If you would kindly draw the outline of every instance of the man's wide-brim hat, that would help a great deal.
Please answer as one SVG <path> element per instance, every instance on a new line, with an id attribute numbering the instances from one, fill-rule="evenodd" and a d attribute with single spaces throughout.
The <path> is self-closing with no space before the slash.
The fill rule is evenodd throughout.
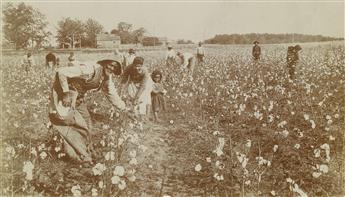
<path id="1" fill-rule="evenodd" d="M 259 44 L 259 42 L 258 41 L 254 41 L 253 44 Z"/>
<path id="2" fill-rule="evenodd" d="M 113 59 L 107 59 L 98 61 L 97 63 L 102 66 L 106 66 L 109 65 L 113 67 L 113 74 L 118 75 L 120 75 L 122 71 L 121 67 L 122 67 L 120 58 L 117 58 L 117 57 Z"/>
<path id="3" fill-rule="evenodd" d="M 169 49 L 170 48 L 171 50 L 172 46 L 170 45 L 168 45 L 167 48 Z"/>

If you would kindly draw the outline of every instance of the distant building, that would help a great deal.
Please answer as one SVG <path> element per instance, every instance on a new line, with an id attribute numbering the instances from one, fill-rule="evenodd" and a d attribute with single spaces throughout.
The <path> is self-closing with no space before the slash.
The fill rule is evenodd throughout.
<path id="1" fill-rule="evenodd" d="M 158 37 L 159 42 L 162 43 L 163 47 L 164 46 L 168 44 L 168 41 L 167 37 Z"/>
<path id="2" fill-rule="evenodd" d="M 97 44 L 97 48 L 118 48 L 120 46 L 121 42 L 120 36 L 119 36 L 112 34 L 97 34 L 96 37 Z"/>

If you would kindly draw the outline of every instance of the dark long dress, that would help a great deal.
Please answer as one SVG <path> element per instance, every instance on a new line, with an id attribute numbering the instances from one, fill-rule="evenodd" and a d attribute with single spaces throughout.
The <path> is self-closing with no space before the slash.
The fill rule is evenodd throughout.
<path id="1" fill-rule="evenodd" d="M 166 109 L 164 97 L 163 90 L 164 92 L 164 88 L 162 84 L 160 83 L 154 83 L 153 87 L 153 91 L 151 92 L 151 96 L 152 108 L 153 112 L 156 112 L 165 111 Z"/>

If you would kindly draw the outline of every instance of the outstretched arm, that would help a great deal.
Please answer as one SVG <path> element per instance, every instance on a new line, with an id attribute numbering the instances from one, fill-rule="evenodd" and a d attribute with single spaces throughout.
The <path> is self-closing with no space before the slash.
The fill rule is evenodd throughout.
<path id="1" fill-rule="evenodd" d="M 126 106 L 124 102 L 120 97 L 118 94 L 114 84 L 111 77 L 106 81 L 105 80 L 104 86 L 103 84 L 102 90 L 112 105 L 121 110 L 125 110 L 126 108 Z"/>

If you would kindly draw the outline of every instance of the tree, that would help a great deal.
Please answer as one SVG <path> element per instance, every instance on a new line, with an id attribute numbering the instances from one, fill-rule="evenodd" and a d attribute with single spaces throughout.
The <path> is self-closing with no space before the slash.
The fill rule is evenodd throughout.
<path id="1" fill-rule="evenodd" d="M 146 34 L 146 29 L 145 29 L 141 27 L 142 28 L 137 29 L 132 32 L 132 37 L 133 35 L 135 44 L 140 43 L 141 43 L 144 37 L 145 32 Z"/>
<path id="2" fill-rule="evenodd" d="M 117 24 L 117 29 L 115 29 L 111 30 L 111 34 L 114 34 L 120 36 L 121 40 L 121 44 L 136 44 L 141 42 L 146 32 L 147 31 L 143 28 L 142 27 L 133 31 L 131 31 L 132 29 L 132 24 L 130 24 L 125 22 L 121 22 Z"/>
<path id="3" fill-rule="evenodd" d="M 95 20 L 91 19 L 89 19 L 85 22 L 84 27 L 85 31 L 85 35 L 86 35 L 82 43 L 83 43 L 83 46 L 96 48 L 97 47 L 96 38 L 96 34 L 102 33 L 104 29 L 104 28 L 100 23 Z"/>
<path id="4" fill-rule="evenodd" d="M 180 39 L 178 41 L 177 39 L 177 44 L 192 44 L 194 43 L 190 40 L 186 40 Z"/>
<path id="5" fill-rule="evenodd" d="M 65 18 L 58 22 L 57 40 L 60 45 L 60 47 L 71 46 L 73 49 L 77 45 L 81 46 L 80 45 L 82 40 L 86 40 L 84 38 L 85 29 L 83 24 L 82 21 L 75 19 L 74 20 L 68 17 L 69 18 Z"/>
<path id="6" fill-rule="evenodd" d="M 47 38 L 52 34 L 46 30 L 48 24 L 44 15 L 37 10 L 29 6 L 22 3 L 16 5 L 11 3 L 7 3 L 4 7 L 3 12 L 3 18 L 4 24 L 3 28 L 4 32 L 4 37 L 9 41 L 14 43 L 16 49 L 25 48 L 30 45 L 36 48 L 40 48 L 44 42 L 47 42 Z"/>
<path id="7" fill-rule="evenodd" d="M 119 24 L 118 22 L 118 26 L 117 28 L 119 32 L 130 32 L 132 28 L 132 24 L 131 24 L 124 22 L 120 22 Z"/>
<path id="8" fill-rule="evenodd" d="M 157 46 L 162 45 L 162 41 L 161 43 L 157 37 L 144 37 L 142 41 L 143 46 Z"/>

